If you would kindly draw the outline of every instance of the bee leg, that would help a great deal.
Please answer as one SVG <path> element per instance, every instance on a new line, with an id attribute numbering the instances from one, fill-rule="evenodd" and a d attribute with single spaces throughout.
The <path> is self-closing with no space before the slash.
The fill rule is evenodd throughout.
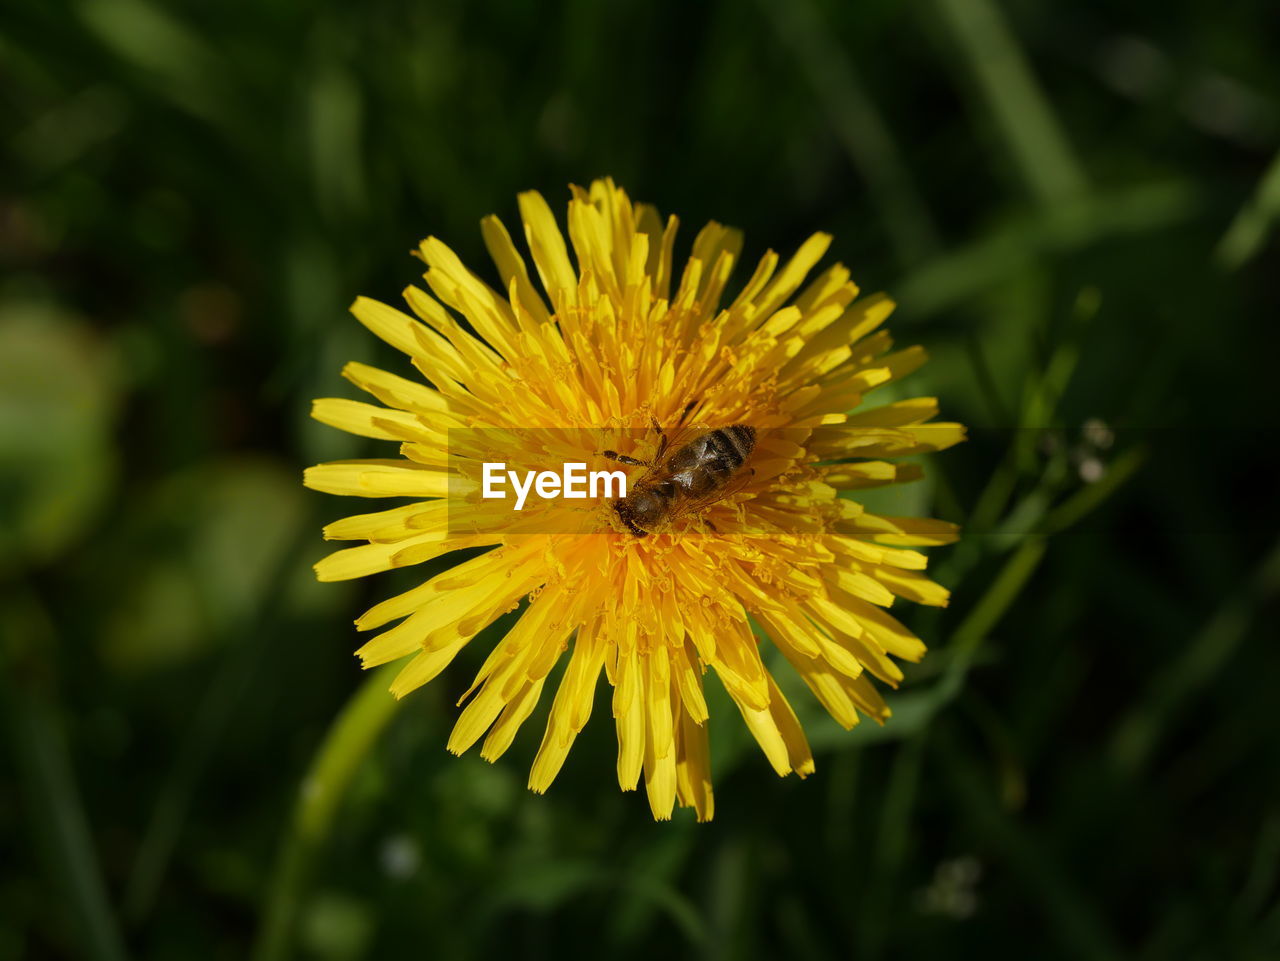
<path id="1" fill-rule="evenodd" d="M 704 523 L 706 527 L 710 529 L 714 533 L 719 533 L 718 529 L 713 521 L 708 518 L 704 518 Z"/>
<path id="2" fill-rule="evenodd" d="M 629 456 L 619 454 L 615 451 L 609 450 L 599 451 L 600 456 L 628 465 L 639 466 L 649 466 L 648 463 Z"/>
<path id="3" fill-rule="evenodd" d="M 668 446 L 669 439 L 665 431 L 661 426 L 656 419 L 651 416 L 650 418 L 653 429 L 659 434 L 659 445 L 656 453 L 654 457 L 654 462 L 660 462 Z"/>

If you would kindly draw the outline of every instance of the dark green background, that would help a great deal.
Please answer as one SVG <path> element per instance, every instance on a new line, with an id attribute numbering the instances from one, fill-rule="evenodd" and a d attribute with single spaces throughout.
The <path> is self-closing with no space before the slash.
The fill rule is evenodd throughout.
<path id="1" fill-rule="evenodd" d="M 1274 390 L 1280 289 L 1268 223 L 1280 207 L 1280 25 L 1273 4 L 975 0 L 506 4 L 10 0 L 0 13 L 0 698 L 0 958 L 245 958 L 475 957 L 1267 959 L 1280 955 L 1280 753 Z M 481 266 L 479 216 L 496 211 L 514 224 L 516 191 L 538 187 L 562 211 L 568 184 L 604 174 L 684 220 L 684 245 L 708 217 L 743 226 L 751 258 L 824 228 L 860 283 L 898 296 L 897 340 L 925 344 L 935 359 L 909 384 L 973 427 L 973 441 L 928 463 L 930 480 L 903 491 L 894 509 L 942 514 L 971 528 L 965 543 L 933 552 L 938 578 L 955 591 L 951 609 L 904 614 L 931 644 L 885 728 L 840 732 L 800 697 L 819 761 L 812 778 L 777 780 L 723 697 L 712 706 L 718 814 L 711 825 L 652 823 L 643 796 L 618 793 L 606 699 L 548 797 L 523 790 L 542 711 L 497 766 L 443 751 L 454 708 L 490 637 L 377 731 L 381 695 L 357 701 L 337 750 L 323 756 L 363 764 L 318 773 L 342 794 L 331 818 L 295 801 L 335 719 L 360 687 L 353 616 L 422 573 L 335 586 L 311 581 L 321 523 L 364 507 L 301 489 L 302 466 L 375 449 L 306 419 L 312 396 L 355 394 L 337 375 L 350 358 L 407 368 L 344 313 L 357 293 L 393 300 L 420 272 L 406 252 L 429 232 Z M 1111 447 L 1080 427 L 1093 417 L 1111 429 Z"/>

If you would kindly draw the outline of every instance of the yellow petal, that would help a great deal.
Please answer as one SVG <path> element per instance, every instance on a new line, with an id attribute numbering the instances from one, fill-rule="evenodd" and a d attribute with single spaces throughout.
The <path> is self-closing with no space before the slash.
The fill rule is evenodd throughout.
<path id="1" fill-rule="evenodd" d="M 445 497 L 449 492 L 449 475 L 443 472 L 419 467 L 404 461 L 388 460 L 353 460 L 321 464 L 304 471 L 304 484 L 313 489 L 328 493 L 368 497 L 416 496 L 421 497 Z"/>
<path id="2" fill-rule="evenodd" d="M 768 680 L 769 692 L 768 706 L 760 711 L 738 702 L 738 706 L 748 726 L 777 774 L 782 777 L 794 770 L 803 778 L 814 771 L 813 758 L 803 731 L 793 711 L 771 676 Z"/>
<path id="3" fill-rule="evenodd" d="M 709 746 L 706 725 L 697 723 L 688 713 L 682 713 L 678 729 L 676 771 L 677 795 L 682 806 L 694 807 L 698 822 L 710 821 L 714 815 L 714 798 L 711 779 Z"/>
<path id="4" fill-rule="evenodd" d="M 424 427 L 415 415 L 404 411 L 392 410 L 358 401 L 338 398 L 323 398 L 313 401 L 311 416 L 321 422 L 356 435 L 385 440 L 404 440 L 423 433 Z"/>
<path id="5" fill-rule="evenodd" d="M 544 285 L 554 304 L 559 296 L 572 299 L 577 286 L 577 277 L 569 258 L 564 238 L 544 198 L 536 190 L 519 194 L 518 202 L 527 238 L 535 264 Z"/>

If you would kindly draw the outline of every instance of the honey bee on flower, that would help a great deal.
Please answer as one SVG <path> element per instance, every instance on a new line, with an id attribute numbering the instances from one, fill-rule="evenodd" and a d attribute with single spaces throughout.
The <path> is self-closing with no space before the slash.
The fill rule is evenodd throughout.
<path id="1" fill-rule="evenodd" d="M 365 542 L 333 553 L 316 566 L 322 581 L 359 577 L 472 548 L 483 552 L 370 610 L 355 622 L 361 631 L 381 630 L 357 652 L 366 667 L 407 659 L 391 689 L 399 697 L 434 679 L 478 633 L 529 597 L 523 611 L 480 668 L 447 746 L 459 754 L 483 737 L 482 756 L 497 760 L 535 709 L 552 668 L 567 657 L 528 784 L 537 793 L 548 789 L 590 715 L 601 672 L 612 687 L 620 786 L 634 790 L 643 774 L 653 816 L 668 819 L 677 800 L 704 821 L 713 815 L 703 676 L 714 670 L 778 775 L 814 771 L 803 729 L 761 657 L 762 642 L 774 645 L 840 725 L 850 729 L 862 714 L 883 723 L 890 713 L 872 678 L 893 687 L 903 678 L 897 660 L 919 661 L 925 645 L 887 611 L 899 599 L 945 605 L 948 592 L 925 576 L 926 557 L 913 547 L 951 543 L 958 531 L 945 521 L 877 515 L 859 505 L 856 491 L 917 479 L 919 467 L 898 460 L 962 441 L 961 425 L 936 421 L 936 400 L 924 397 L 871 407 L 866 396 L 916 370 L 926 358 L 918 346 L 896 351 L 881 326 L 894 306 L 884 295 L 864 297 L 839 263 L 804 283 L 829 246 L 830 236 L 816 233 L 785 264 L 770 250 L 727 304 L 726 291 L 742 245 L 741 233 L 713 222 L 699 232 L 682 271 L 673 260 L 677 221 L 631 199 L 608 179 L 571 193 L 567 243 L 545 199 L 532 191 L 518 198 L 523 230 L 540 286 L 501 221 L 487 216 L 481 229 L 502 286 L 492 288 L 435 237 L 420 245 L 427 288 L 404 291 L 410 314 L 362 297 L 351 308 L 359 321 L 410 359 L 421 379 L 411 379 L 352 362 L 343 374 L 380 404 L 329 398 L 315 402 L 314 417 L 352 433 L 399 443 L 400 458 L 322 464 L 306 471 L 307 486 L 334 494 L 412 499 L 403 506 L 346 518 L 325 527 L 326 538 Z M 593 511 L 568 500 L 543 500 L 518 513 L 480 494 L 482 465 L 496 459 L 532 467 L 556 458 L 630 470 L 628 493 Z"/>

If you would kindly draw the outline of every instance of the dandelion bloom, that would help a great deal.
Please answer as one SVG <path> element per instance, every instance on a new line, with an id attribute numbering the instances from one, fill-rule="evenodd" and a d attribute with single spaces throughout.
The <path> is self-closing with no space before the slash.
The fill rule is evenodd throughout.
<path id="1" fill-rule="evenodd" d="M 703 675 L 714 670 L 778 775 L 812 773 L 814 762 L 800 723 L 761 657 L 769 645 L 787 660 L 837 722 L 850 729 L 862 713 L 882 724 L 890 712 L 871 677 L 892 687 L 904 677 L 895 659 L 917 661 L 925 645 L 886 611 L 897 598 L 943 606 L 948 592 L 924 576 L 925 556 L 910 547 L 953 542 L 955 526 L 936 520 L 876 515 L 858 504 L 857 491 L 917 479 L 920 467 L 897 459 L 950 446 L 964 437 L 960 425 L 934 422 L 936 400 L 920 397 L 862 410 L 865 395 L 916 370 L 926 358 L 918 346 L 896 351 L 880 326 L 894 306 L 883 294 L 862 298 L 839 263 L 804 285 L 831 239 L 816 233 L 785 264 L 770 250 L 727 305 L 725 292 L 742 246 L 741 233 L 712 222 L 699 232 L 682 271 L 672 256 L 677 224 L 605 180 L 571 192 L 567 243 L 542 195 L 519 195 L 520 218 L 541 291 L 503 224 L 491 215 L 481 225 L 502 289 L 489 286 L 437 238 L 420 244 L 428 292 L 411 285 L 404 295 L 412 315 L 362 297 L 351 308 L 358 321 L 408 357 L 426 382 L 351 362 L 342 373 L 384 406 L 345 399 L 316 400 L 314 417 L 351 433 L 400 443 L 400 458 L 327 463 L 307 470 L 304 482 L 319 491 L 356 496 L 413 498 L 410 504 L 342 519 L 324 528 L 326 538 L 368 542 L 338 551 L 316 565 L 320 580 L 346 580 L 468 549 L 474 555 L 401 595 L 380 603 L 355 622 L 360 631 L 383 629 L 358 651 L 365 668 L 407 658 L 391 689 L 399 697 L 435 678 L 473 637 L 505 615 L 521 611 L 476 675 L 447 747 L 460 754 L 484 736 L 482 756 L 497 759 L 535 708 L 552 668 L 568 653 L 528 784 L 537 793 L 548 789 L 590 714 L 601 670 L 612 686 L 620 787 L 635 790 L 643 773 L 653 816 L 668 819 L 677 800 L 705 821 L 713 812 Z M 754 428 L 754 449 L 732 492 L 641 537 L 618 523 L 618 512 L 566 500 L 542 499 L 521 512 L 476 494 L 481 461 L 544 466 L 564 460 L 617 469 L 599 453 L 609 447 L 642 462 L 662 436 L 651 425 L 683 436 L 738 425 Z"/>

